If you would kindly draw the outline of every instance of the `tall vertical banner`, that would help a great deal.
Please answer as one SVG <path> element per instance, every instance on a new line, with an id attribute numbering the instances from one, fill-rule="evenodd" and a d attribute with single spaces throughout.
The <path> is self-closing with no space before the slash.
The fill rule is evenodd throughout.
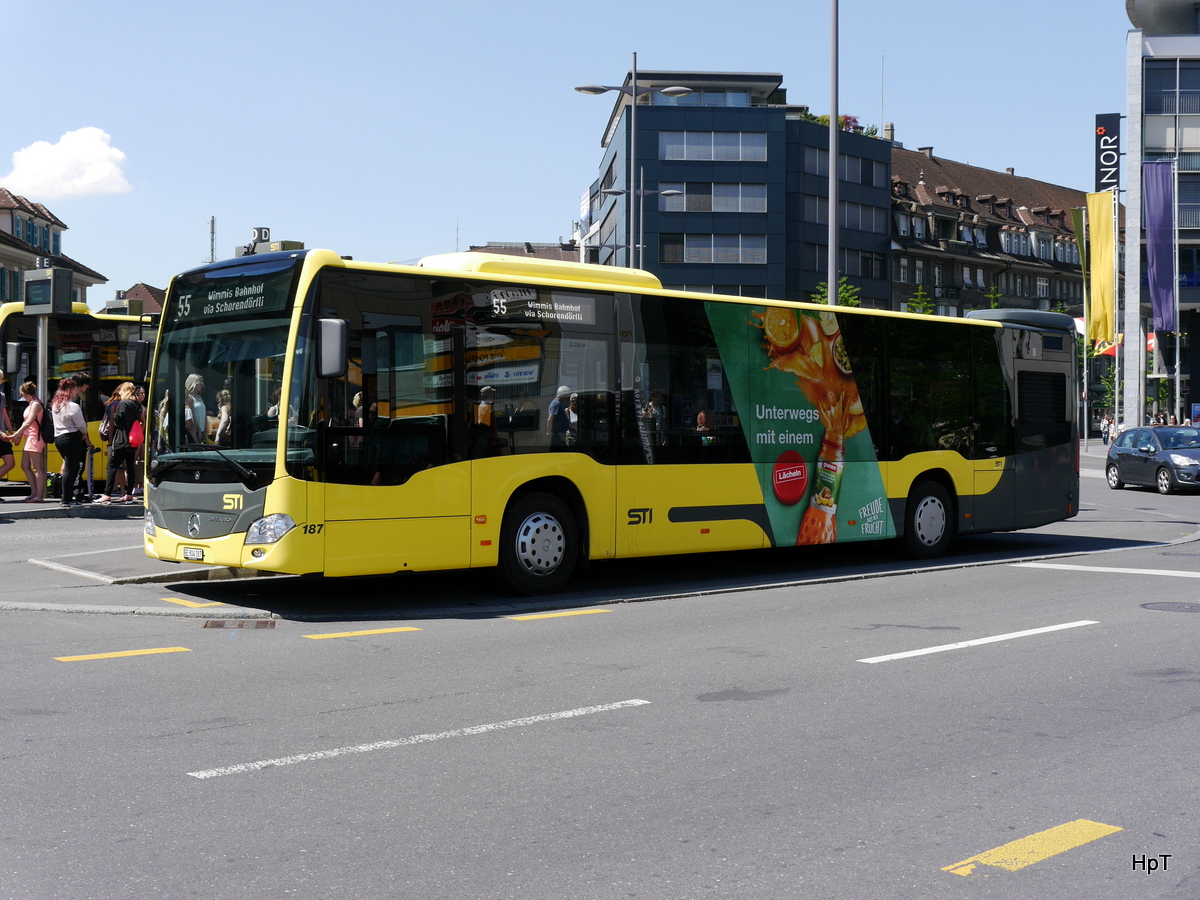
<path id="1" fill-rule="evenodd" d="M 1076 208 L 1071 210 L 1072 222 L 1080 255 L 1081 271 L 1084 275 L 1089 272 L 1086 233 L 1086 220 L 1083 208 Z M 1083 339 L 1087 339 L 1087 331 L 1091 313 L 1090 308 L 1091 303 L 1088 283 L 1088 279 L 1083 277 L 1083 298 L 1084 324 Z"/>
<path id="2" fill-rule="evenodd" d="M 1116 342 L 1114 306 L 1115 302 L 1114 248 L 1115 242 L 1114 191 L 1087 194 L 1087 216 L 1090 240 L 1089 263 L 1090 299 L 1090 314 L 1087 338 L 1092 341 Z"/>
<path id="3" fill-rule="evenodd" d="M 1119 167 L 1121 151 L 1120 144 L 1120 113 L 1097 114 L 1095 118 L 1095 191 L 1100 192 L 1119 188 Z"/>
<path id="4" fill-rule="evenodd" d="M 1173 332 L 1175 328 L 1174 314 L 1176 286 L 1174 232 L 1174 166 L 1172 161 L 1143 162 L 1142 171 L 1148 283 L 1153 319 L 1153 327 L 1156 332 Z"/>

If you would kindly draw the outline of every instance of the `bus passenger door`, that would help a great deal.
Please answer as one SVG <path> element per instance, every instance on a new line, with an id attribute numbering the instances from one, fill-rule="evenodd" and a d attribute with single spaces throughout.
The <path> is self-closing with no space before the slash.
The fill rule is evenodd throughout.
<path id="1" fill-rule="evenodd" d="M 383 303 L 371 295 L 353 296 L 358 290 L 380 293 L 395 289 L 388 279 L 332 273 L 325 284 L 322 304 L 350 323 L 348 370 L 341 379 L 321 379 L 318 384 L 318 464 L 323 476 L 327 575 L 341 576 L 466 567 L 470 561 L 470 466 L 463 456 L 465 425 L 461 420 L 462 390 L 454 376 L 463 352 L 462 325 L 450 316 L 435 318 L 436 305 L 424 297 Z M 445 305 L 453 307 L 457 296 L 450 296 Z"/>

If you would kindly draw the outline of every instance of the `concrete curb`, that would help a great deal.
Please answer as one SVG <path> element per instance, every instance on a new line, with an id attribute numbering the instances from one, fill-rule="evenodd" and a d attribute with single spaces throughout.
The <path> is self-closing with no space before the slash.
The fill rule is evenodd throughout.
<path id="1" fill-rule="evenodd" d="M 122 576 L 110 576 L 47 560 L 29 559 L 26 562 L 48 569 L 112 585 L 122 585 L 200 581 L 217 581 L 264 577 L 275 577 L 276 573 L 264 572 L 233 567 L 208 567 L 201 569 L 188 569 L 175 572 L 150 573 L 144 575 Z"/>

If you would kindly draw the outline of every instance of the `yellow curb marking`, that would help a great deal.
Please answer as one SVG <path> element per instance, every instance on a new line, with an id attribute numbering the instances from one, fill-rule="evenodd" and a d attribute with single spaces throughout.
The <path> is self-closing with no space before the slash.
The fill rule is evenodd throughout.
<path id="1" fill-rule="evenodd" d="M 386 629 L 355 631 L 349 632 L 309 635 L 303 635 L 303 637 L 315 640 L 384 634 L 421 631 L 423 629 L 412 627 L 399 627 Z"/>
<path id="2" fill-rule="evenodd" d="M 1080 819 L 1017 840 L 984 852 L 942 869 L 964 877 L 972 874 L 978 865 L 995 866 L 1012 872 L 1124 829 L 1084 819 Z"/>
<path id="3" fill-rule="evenodd" d="M 538 614 L 534 614 L 506 617 L 511 620 L 518 621 L 522 621 L 553 618 L 558 617 L 576 616 L 611 612 L 611 610 L 605 609 L 589 609 L 584 610 Z"/>
<path id="4" fill-rule="evenodd" d="M 125 651 L 96 654 L 61 657 L 54 658 L 58 661 L 81 661 L 116 658 L 134 656 L 183 652 L 191 652 L 191 648 L 176 647 L 161 648 Z"/>
<path id="5" fill-rule="evenodd" d="M 226 605 L 220 602 L 201 603 L 192 601 L 174 598 L 160 598 L 165 602 L 169 602 L 191 608 L 203 608 Z"/>

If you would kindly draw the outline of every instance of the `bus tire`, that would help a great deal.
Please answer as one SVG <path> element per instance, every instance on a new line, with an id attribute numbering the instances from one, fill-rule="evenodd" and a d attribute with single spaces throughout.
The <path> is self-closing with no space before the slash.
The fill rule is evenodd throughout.
<path id="1" fill-rule="evenodd" d="M 927 559 L 941 556 L 948 550 L 955 536 L 955 515 L 953 502 L 947 490 L 939 483 L 932 481 L 919 482 L 911 491 L 906 506 L 903 541 L 908 554 L 914 558 Z"/>
<path id="2" fill-rule="evenodd" d="M 554 495 L 545 493 L 531 493 L 518 498 L 507 511 L 501 529 L 499 556 L 500 573 L 507 586 L 517 593 L 531 595 L 552 593 L 562 589 L 573 575 L 579 553 L 579 531 L 568 505 Z"/>

